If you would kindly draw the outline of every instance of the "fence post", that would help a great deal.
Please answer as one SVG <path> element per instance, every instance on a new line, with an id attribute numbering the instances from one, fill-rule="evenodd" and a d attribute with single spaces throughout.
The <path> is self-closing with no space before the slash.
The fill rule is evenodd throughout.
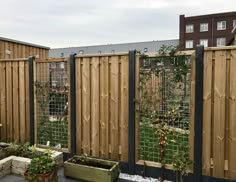
<path id="1" fill-rule="evenodd" d="M 35 142 L 34 138 L 35 133 L 34 122 L 34 77 L 33 60 L 36 58 L 32 57 L 29 57 L 28 61 L 29 73 L 29 100 L 30 116 L 30 143 L 32 146 Z"/>
<path id="2" fill-rule="evenodd" d="M 202 144 L 203 136 L 202 138 L 203 118 L 203 74 L 204 54 L 204 46 L 197 45 L 196 50 L 196 65 L 195 90 L 195 112 L 194 121 L 195 119 L 194 126 L 194 174 L 194 182 L 201 182 L 202 180 Z"/>
<path id="3" fill-rule="evenodd" d="M 75 83 L 75 55 L 77 54 L 71 54 L 70 57 L 70 115 L 71 133 L 71 139 L 70 137 L 71 145 L 71 155 L 75 155 L 76 153 L 76 96 L 75 91 L 76 87 Z"/>
<path id="4" fill-rule="evenodd" d="M 129 141 L 129 151 L 128 155 L 129 171 L 132 174 L 136 173 L 135 172 L 135 51 L 133 50 L 134 51 L 129 51 Z"/>

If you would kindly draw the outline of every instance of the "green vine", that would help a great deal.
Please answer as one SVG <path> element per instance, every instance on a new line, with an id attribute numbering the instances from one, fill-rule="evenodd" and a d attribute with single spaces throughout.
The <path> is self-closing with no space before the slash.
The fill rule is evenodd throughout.
<path id="1" fill-rule="evenodd" d="M 188 100 L 187 87 L 187 76 L 190 64 L 189 57 L 179 51 L 178 47 L 170 46 L 162 46 L 158 52 L 157 57 L 149 57 L 144 54 L 140 54 L 140 70 L 139 85 L 140 99 L 136 101 L 139 106 L 138 110 L 140 122 L 140 132 L 141 142 L 146 143 L 141 145 L 141 158 L 144 160 L 149 160 L 150 156 L 150 151 L 145 151 L 149 148 L 145 146 L 152 142 L 144 137 L 155 129 L 156 137 L 158 141 L 157 146 L 154 142 L 152 145 L 159 149 L 158 160 L 155 161 L 162 163 L 162 169 L 164 169 L 167 163 L 172 163 L 175 171 L 181 174 L 186 174 L 187 169 L 191 165 L 191 161 L 188 156 L 189 152 L 187 143 L 181 148 L 177 143 L 181 137 L 188 136 L 189 122 L 188 115 L 189 111 L 189 107 L 185 107 L 184 103 L 187 98 Z M 154 77 L 158 78 L 160 83 L 153 87 L 158 87 L 158 89 L 153 89 L 148 85 L 153 78 Z M 174 149 L 175 153 L 171 155 L 167 152 L 176 145 L 179 147 Z M 167 162 L 167 157 L 171 158 L 173 162 Z M 159 180 L 164 181 L 164 177 L 163 173 Z"/>

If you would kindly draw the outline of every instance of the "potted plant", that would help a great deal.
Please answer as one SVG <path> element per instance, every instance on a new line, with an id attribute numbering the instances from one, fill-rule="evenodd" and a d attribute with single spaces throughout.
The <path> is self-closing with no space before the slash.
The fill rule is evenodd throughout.
<path id="1" fill-rule="evenodd" d="M 70 177 L 81 180 L 86 181 L 98 182 L 102 181 L 111 182 L 115 181 L 119 175 L 120 172 L 119 167 L 119 162 L 112 161 L 103 159 L 99 159 L 91 157 L 85 156 L 75 156 L 64 162 L 64 175 Z"/>
<path id="2" fill-rule="evenodd" d="M 49 182 L 57 182 L 57 168 L 55 160 L 51 157 L 51 151 L 49 150 L 45 150 L 45 151 L 43 154 L 43 155 L 33 158 L 27 169 L 27 170 L 24 175 L 25 177 L 25 181 L 28 182 Z"/>

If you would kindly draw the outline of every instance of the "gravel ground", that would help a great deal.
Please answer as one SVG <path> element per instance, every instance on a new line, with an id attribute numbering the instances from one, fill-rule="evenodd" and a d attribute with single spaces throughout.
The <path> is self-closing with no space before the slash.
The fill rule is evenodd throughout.
<path id="1" fill-rule="evenodd" d="M 121 173 L 119 176 L 119 179 L 123 179 L 131 181 L 142 182 L 159 182 L 159 180 L 157 179 L 148 177 L 144 178 L 142 176 L 136 175 L 130 175 L 125 173 Z M 172 182 L 170 181 L 164 180 L 164 182 Z"/>

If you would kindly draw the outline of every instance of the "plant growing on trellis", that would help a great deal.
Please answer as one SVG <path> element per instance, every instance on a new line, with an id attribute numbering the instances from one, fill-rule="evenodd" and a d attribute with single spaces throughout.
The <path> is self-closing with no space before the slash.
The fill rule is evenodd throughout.
<path id="1" fill-rule="evenodd" d="M 152 144 L 159 148 L 158 156 L 158 160 L 154 160 L 162 163 L 162 169 L 164 169 L 167 162 L 166 157 L 170 157 L 166 149 L 174 148 L 180 137 L 184 136 L 189 133 L 184 131 L 189 129 L 188 128 L 189 119 L 182 115 L 184 113 L 188 113 L 190 107 L 184 108 L 184 100 L 187 98 L 186 79 L 188 71 L 189 59 L 185 54 L 177 54 L 179 48 L 171 46 L 162 46 L 158 52 L 158 57 L 150 58 L 143 54 L 140 58 L 140 77 L 139 82 L 140 99 L 136 102 L 140 105 L 138 111 L 140 120 L 141 154 L 141 158 L 145 160 L 150 158 L 149 152 L 145 151 L 150 142 L 150 138 L 145 139 L 146 135 L 151 136 L 148 132 L 155 130 L 156 136 L 157 144 Z M 180 164 L 186 164 L 185 167 L 189 167 L 190 160 L 187 158 L 188 150 L 187 150 L 185 155 L 172 155 L 171 157 L 175 170 L 185 173 L 186 169 L 180 166 Z M 147 89 L 147 84 L 154 76 L 161 79 L 161 82 L 158 86 L 158 90 Z M 175 94 L 179 92 L 180 89 L 182 94 Z M 162 172 L 161 181 L 163 180 L 163 174 Z M 176 129 L 177 126 L 181 128 Z M 178 148 L 174 150 L 178 150 Z"/>
<path id="2" fill-rule="evenodd" d="M 50 114 L 50 110 L 49 106 L 52 101 L 57 110 L 58 108 L 58 104 L 56 103 L 62 103 L 63 98 L 57 93 L 54 91 L 50 85 L 50 82 L 42 82 L 36 81 L 35 84 L 36 91 L 37 105 L 39 108 L 37 116 L 38 121 L 38 125 L 37 130 L 38 128 L 37 136 L 39 140 L 45 142 L 50 141 L 50 145 L 54 145 L 58 144 L 54 140 L 53 136 L 56 132 L 60 132 L 66 134 L 59 137 L 63 140 L 61 141 L 67 141 L 67 134 L 68 126 L 67 112 L 62 113 L 61 110 L 63 109 L 59 108 L 61 114 L 57 115 L 56 119 L 58 120 L 56 121 L 50 121 L 49 116 L 51 113 Z M 62 143 L 62 147 L 67 147 L 67 143 Z M 54 131 L 56 127 L 57 131 Z M 47 143 L 43 143 L 44 145 Z"/>

